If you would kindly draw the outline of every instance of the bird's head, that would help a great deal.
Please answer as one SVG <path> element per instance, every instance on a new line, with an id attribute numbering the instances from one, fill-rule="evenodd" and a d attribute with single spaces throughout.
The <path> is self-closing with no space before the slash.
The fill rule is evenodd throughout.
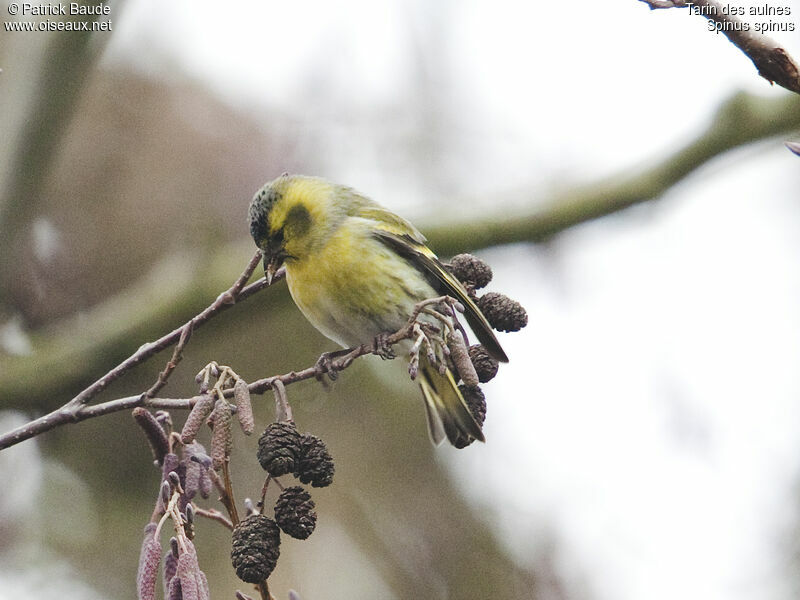
<path id="1" fill-rule="evenodd" d="M 321 178 L 285 174 L 263 186 L 254 197 L 249 208 L 250 232 L 257 246 L 262 250 L 266 278 L 270 281 L 283 263 L 303 259 L 324 242 L 334 220 L 334 186 Z"/>

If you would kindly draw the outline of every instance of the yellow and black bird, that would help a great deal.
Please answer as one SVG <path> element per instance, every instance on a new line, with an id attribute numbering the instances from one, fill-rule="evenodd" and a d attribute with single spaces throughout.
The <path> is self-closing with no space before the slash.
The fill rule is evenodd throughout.
<path id="1" fill-rule="evenodd" d="M 297 306 L 316 329 L 345 348 L 369 342 L 381 334 L 398 330 L 408 321 L 416 304 L 423 300 L 447 294 L 463 303 L 468 324 L 491 355 L 502 363 L 508 360 L 486 320 L 459 282 L 448 272 L 425 244 L 426 240 L 413 225 L 354 190 L 316 177 L 284 175 L 264 185 L 256 194 L 249 209 L 251 235 L 263 253 L 266 277 L 270 279 L 281 265 L 285 265 L 289 290 Z M 431 437 L 436 445 L 446 437 L 454 445 L 457 440 L 484 439 L 483 434 L 464 401 L 452 373 L 448 370 L 443 374 L 422 355 L 419 382 L 424 397 Z"/>

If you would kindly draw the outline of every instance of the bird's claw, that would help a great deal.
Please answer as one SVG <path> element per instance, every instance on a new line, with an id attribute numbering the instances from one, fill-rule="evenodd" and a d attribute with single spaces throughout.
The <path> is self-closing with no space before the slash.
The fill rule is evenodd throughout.
<path id="1" fill-rule="evenodd" d="M 388 342 L 390 334 L 388 333 L 380 333 L 373 339 L 373 352 L 384 360 L 388 359 L 392 359 L 396 357 L 394 350 Z"/>
<path id="2" fill-rule="evenodd" d="M 331 380 L 334 381 L 338 378 L 339 370 L 334 363 L 334 358 L 338 352 L 326 352 L 319 357 L 315 364 L 315 368 L 317 372 L 317 379 L 321 381 L 326 373 Z"/>

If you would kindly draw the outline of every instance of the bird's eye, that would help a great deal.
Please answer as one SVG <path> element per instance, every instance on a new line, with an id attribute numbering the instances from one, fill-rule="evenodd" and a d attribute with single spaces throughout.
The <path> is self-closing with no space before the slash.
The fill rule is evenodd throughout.
<path id="1" fill-rule="evenodd" d="M 283 244 L 284 238 L 284 228 L 282 227 L 273 233 L 270 238 L 271 245 L 275 246 L 279 246 Z"/>

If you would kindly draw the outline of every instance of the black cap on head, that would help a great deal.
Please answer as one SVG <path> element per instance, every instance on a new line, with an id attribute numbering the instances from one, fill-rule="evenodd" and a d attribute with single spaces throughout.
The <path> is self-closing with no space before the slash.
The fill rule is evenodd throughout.
<path id="1" fill-rule="evenodd" d="M 260 189 L 255 195 L 250 205 L 249 210 L 250 232 L 256 244 L 260 247 L 268 237 L 269 233 L 269 225 L 268 220 L 269 214 L 273 206 L 280 199 L 281 194 L 271 182 Z"/>

